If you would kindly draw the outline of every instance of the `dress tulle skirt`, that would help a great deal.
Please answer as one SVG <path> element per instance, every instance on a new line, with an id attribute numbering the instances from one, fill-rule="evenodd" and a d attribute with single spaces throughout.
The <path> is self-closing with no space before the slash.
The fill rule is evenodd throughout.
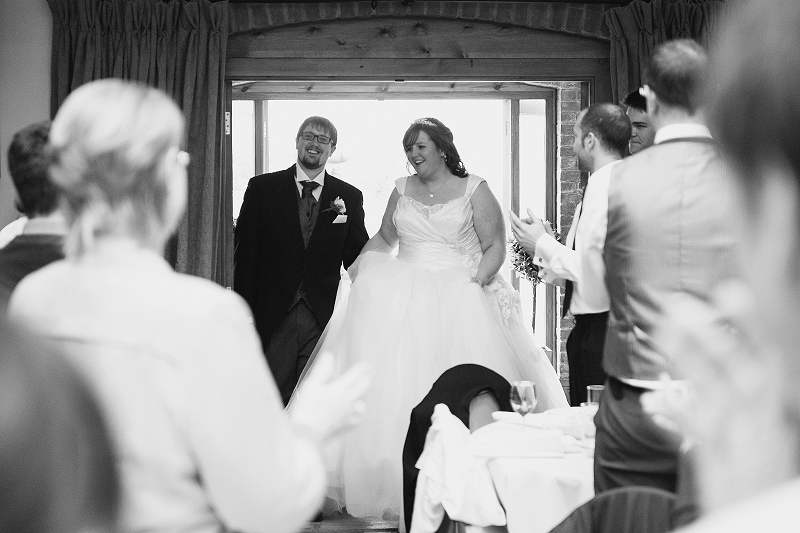
<path id="1" fill-rule="evenodd" d="M 538 411 L 568 405 L 554 370 L 541 350 L 537 349 L 532 333 L 521 321 L 518 293 L 499 276 L 484 288 L 470 281 L 474 273 L 469 268 L 449 265 L 443 268 L 422 267 L 385 253 L 368 252 L 359 257 L 355 282 L 342 281 L 334 313 L 315 351 L 329 351 L 335 354 L 340 372 L 363 360 L 370 365 L 373 375 L 372 386 L 365 399 L 367 407 L 363 424 L 346 436 L 329 479 L 329 510 L 345 507 L 353 516 L 391 519 L 400 517 L 402 486 L 402 450 L 411 410 L 426 395 L 434 381 L 447 369 L 462 363 L 475 363 L 491 368 L 509 380 L 527 379 L 537 383 Z"/>

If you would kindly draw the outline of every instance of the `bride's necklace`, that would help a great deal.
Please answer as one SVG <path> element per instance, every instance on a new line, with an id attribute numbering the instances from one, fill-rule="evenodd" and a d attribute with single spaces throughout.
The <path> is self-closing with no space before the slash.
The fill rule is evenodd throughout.
<path id="1" fill-rule="evenodd" d="M 430 184 L 426 181 L 424 181 L 424 185 L 425 183 L 427 190 L 428 188 L 430 198 L 434 198 L 434 195 L 440 191 L 449 183 L 450 179 L 449 177 L 445 179 L 443 184 L 438 187 L 435 191 L 431 189 Z"/>

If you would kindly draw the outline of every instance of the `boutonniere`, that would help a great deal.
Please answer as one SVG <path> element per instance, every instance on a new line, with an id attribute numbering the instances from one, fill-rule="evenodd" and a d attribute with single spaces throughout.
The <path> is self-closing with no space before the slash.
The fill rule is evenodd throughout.
<path id="1" fill-rule="evenodd" d="M 337 196 L 330 204 L 328 208 L 322 211 L 325 212 L 330 211 L 334 211 L 338 215 L 342 215 L 346 213 L 346 208 L 344 200 Z"/>

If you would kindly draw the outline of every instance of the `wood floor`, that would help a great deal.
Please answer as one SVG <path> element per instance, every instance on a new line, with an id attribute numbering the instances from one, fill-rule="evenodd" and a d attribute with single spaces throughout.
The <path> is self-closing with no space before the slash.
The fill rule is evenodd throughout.
<path id="1" fill-rule="evenodd" d="M 334 515 L 319 522 L 309 522 L 301 531 L 301 533 L 355 533 L 360 532 L 377 533 L 381 532 L 394 533 L 398 533 L 398 520 L 387 521 L 374 519 L 365 519 L 357 518 L 347 515 Z"/>

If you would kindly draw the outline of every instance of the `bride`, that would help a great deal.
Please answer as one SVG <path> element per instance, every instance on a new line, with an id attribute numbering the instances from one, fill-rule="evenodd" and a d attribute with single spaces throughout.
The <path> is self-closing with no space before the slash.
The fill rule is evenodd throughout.
<path id="1" fill-rule="evenodd" d="M 435 380 L 447 369 L 461 363 L 476 363 L 496 371 L 510 381 L 524 379 L 537 383 L 537 412 L 568 405 L 555 372 L 522 320 L 518 293 L 498 274 L 506 252 L 505 227 L 499 204 L 483 179 L 467 173 L 454 144 L 451 130 L 435 118 L 421 118 L 411 125 L 402 140 L 406 155 L 417 174 L 397 179 L 378 233 L 370 239 L 349 271 L 353 283 L 349 291 L 343 282 L 332 318 L 311 357 L 324 350 L 335 354 L 341 371 L 362 360 L 371 364 L 374 374 L 372 389 L 364 398 L 367 406 L 363 424 L 345 438 L 336 470 L 330 473 L 328 497 L 353 516 L 398 519 L 402 505 L 402 448 L 412 408 L 423 399 Z M 400 243 L 397 257 L 389 253 Z"/>

